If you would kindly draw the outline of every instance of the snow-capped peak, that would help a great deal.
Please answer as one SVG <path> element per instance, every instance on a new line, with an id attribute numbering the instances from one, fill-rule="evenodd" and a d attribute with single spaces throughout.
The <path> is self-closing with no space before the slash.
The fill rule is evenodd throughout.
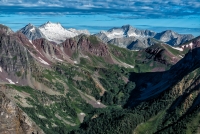
<path id="1" fill-rule="evenodd" d="M 48 40 L 53 41 L 57 43 L 60 43 L 66 40 L 66 38 L 69 38 L 74 37 L 78 35 L 83 33 L 86 34 L 91 34 L 88 31 L 84 30 L 69 29 L 65 29 L 60 23 L 53 23 L 49 21 L 39 27 L 40 31 L 46 36 Z"/>
<path id="2" fill-rule="evenodd" d="M 46 38 L 45 35 L 43 35 L 41 31 L 35 26 L 32 24 L 30 23 L 26 25 L 26 26 L 19 30 L 19 32 L 21 32 L 30 40 L 32 40 L 42 38 Z"/>
<path id="3" fill-rule="evenodd" d="M 53 23 L 49 21 L 39 27 L 40 28 L 46 28 L 46 29 L 54 27 L 55 28 L 64 29 L 61 25 L 61 24 L 57 22 L 58 23 Z"/>
<path id="4" fill-rule="evenodd" d="M 100 34 L 105 34 L 107 36 L 108 40 L 110 40 L 116 38 L 131 37 L 144 38 L 149 37 L 153 37 L 156 33 L 152 31 L 148 30 L 140 30 L 135 28 L 130 25 L 125 25 L 121 27 L 115 27 L 107 31 L 101 31 Z"/>
<path id="5" fill-rule="evenodd" d="M 72 28 L 68 29 L 68 30 L 75 33 L 82 34 L 90 35 L 90 32 L 89 31 L 85 29 L 83 30 L 79 30 Z"/>

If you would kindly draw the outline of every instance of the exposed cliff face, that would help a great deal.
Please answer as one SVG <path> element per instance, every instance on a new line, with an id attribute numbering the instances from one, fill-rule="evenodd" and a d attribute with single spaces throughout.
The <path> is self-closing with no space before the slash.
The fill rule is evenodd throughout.
<path id="1" fill-rule="evenodd" d="M 8 133 L 13 134 L 44 134 L 44 132 L 28 117 L 26 113 L 25 113 L 17 106 L 8 98 L 6 96 L 1 90 L 0 92 L 0 129 L 0 133 L 4 134 Z M 0 90 L 6 89 L 5 88 L 3 85 L 2 87 L 1 85 Z"/>
<path id="2" fill-rule="evenodd" d="M 27 43 L 27 39 L 22 33 L 21 35 L 17 33 L 7 35 L 4 31 L 4 33 L 0 34 L 0 68 L 1 68 L 0 72 L 1 82 L 18 83 L 25 84 L 26 82 L 25 78 L 29 68 L 30 63 L 34 60 L 33 59 L 28 51 L 24 46 L 25 45 L 26 47 Z M 23 79 L 23 80 L 21 79 L 22 77 Z"/>
<path id="3" fill-rule="evenodd" d="M 0 41 L 0 60 L 2 68 L 8 72 L 16 72 L 21 70 L 19 69 L 23 69 L 26 70 L 28 66 L 28 62 L 32 61 L 31 60 L 31 57 L 27 50 L 22 45 L 24 42 L 21 41 L 22 38 L 20 36 L 18 39 L 18 35 L 13 34 L 11 35 L 0 35 L 1 40 Z"/>

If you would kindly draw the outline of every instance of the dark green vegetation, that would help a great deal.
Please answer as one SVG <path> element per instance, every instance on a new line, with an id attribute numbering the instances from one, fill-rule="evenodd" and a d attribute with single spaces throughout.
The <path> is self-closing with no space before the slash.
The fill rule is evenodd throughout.
<path id="1" fill-rule="evenodd" d="M 100 67 L 93 66 L 93 64 L 85 66 L 81 65 L 75 66 L 68 64 L 63 64 L 57 63 L 50 69 L 41 68 L 37 68 L 34 64 L 32 65 L 33 77 L 36 81 L 40 81 L 44 85 L 42 90 L 35 87 L 35 89 L 28 86 L 20 86 L 10 85 L 11 88 L 15 89 L 20 92 L 28 94 L 28 97 L 25 97 L 26 105 L 25 107 L 22 102 L 23 98 L 19 96 L 15 96 L 15 99 L 19 101 L 18 104 L 24 112 L 26 112 L 39 126 L 45 133 L 57 133 L 61 134 L 67 133 L 74 129 L 78 129 L 80 123 L 80 113 L 85 113 L 87 118 L 89 113 L 96 109 L 87 102 L 93 99 L 93 103 L 96 103 L 96 100 L 101 100 L 102 103 L 112 106 L 113 105 L 121 105 L 125 104 L 129 96 L 129 94 L 134 87 L 134 82 L 128 82 L 129 70 L 123 67 L 119 67 L 118 65 L 105 65 L 105 67 Z M 102 89 L 98 85 L 102 85 L 107 90 L 101 95 Z M 94 58 L 94 62 L 99 63 L 99 57 Z M 94 99 L 89 98 L 94 96 Z"/>
<path id="2" fill-rule="evenodd" d="M 24 107 L 19 104 L 23 111 L 27 113 L 29 117 L 30 117 L 38 124 L 40 128 L 42 128 L 45 133 L 51 133 L 53 134 L 58 133 L 58 134 L 62 133 L 66 133 L 76 127 L 80 122 L 78 118 L 77 114 L 81 112 L 87 112 L 91 110 L 92 106 L 88 104 L 83 100 L 82 100 L 80 95 L 76 91 L 66 95 L 67 96 L 54 95 L 50 95 L 42 91 L 40 91 L 27 87 L 15 86 L 11 85 L 10 87 L 19 91 L 28 93 L 30 96 L 26 98 L 26 102 L 30 105 L 28 107 Z M 16 99 L 20 99 L 18 96 Z M 73 101 L 72 99 L 71 97 L 73 97 Z"/>
<path id="3" fill-rule="evenodd" d="M 175 76 L 169 75 L 173 78 L 177 78 L 177 82 L 170 81 L 167 88 L 157 95 L 143 100 L 137 97 L 142 96 L 141 88 L 146 88 L 145 91 L 149 89 L 153 86 L 148 86 L 147 82 L 152 83 L 148 85 L 155 85 L 161 81 L 161 78 L 167 81 L 168 73 L 172 71 L 175 75 L 179 73 L 179 68 L 173 67 L 171 70 L 164 73 L 130 73 L 135 69 L 129 69 L 115 65 L 105 65 L 105 67 L 96 67 L 91 64 L 80 68 L 73 66 L 61 64 L 58 64 L 53 67 L 54 72 L 46 70 L 41 76 L 37 76 L 36 78 L 43 77 L 39 80 L 46 80 L 50 81 L 51 85 L 55 87 L 54 90 L 64 93 L 62 83 L 57 81 L 58 79 L 63 81 L 68 87 L 69 92 L 66 95 L 66 97 L 52 97 L 55 99 L 48 99 L 58 103 L 52 104 L 48 107 L 44 106 L 40 108 L 40 105 L 36 104 L 33 99 L 27 99 L 31 104 L 43 110 L 38 111 L 34 108 L 37 112 L 29 116 L 35 120 L 46 133 L 76 133 L 85 134 L 110 133 L 110 134 L 117 133 L 156 133 L 193 133 L 197 132 L 199 125 L 200 118 L 199 113 L 199 93 L 198 95 L 199 86 L 198 86 L 200 70 L 198 67 L 200 65 L 196 60 L 196 64 L 194 68 L 188 70 L 187 65 L 182 70 L 185 74 Z M 107 108 L 97 109 L 94 108 L 83 100 L 79 94 L 78 89 L 85 93 L 94 97 L 107 105 Z M 101 89 L 96 85 L 94 79 L 96 76 L 101 84 L 106 90 L 102 96 L 100 96 Z M 86 114 L 84 122 L 80 124 L 80 122 L 77 118 L 77 114 L 81 112 L 87 113 Z M 57 117 L 61 117 L 75 126 L 67 125 Z M 40 119 L 36 116 L 39 114 L 51 120 Z M 30 110 L 33 111 L 33 108 L 25 108 L 24 111 Z M 184 59 L 178 64 L 185 63 Z M 65 117 L 70 116 L 71 120 Z M 58 112 L 59 116 L 55 116 Z M 52 124 L 56 124 L 57 128 Z"/>
<path id="4" fill-rule="evenodd" d="M 133 70 L 131 71 L 137 72 L 141 72 L 139 73 L 145 72 L 149 72 L 153 71 L 155 72 L 159 71 L 163 71 L 167 70 L 179 60 L 181 58 L 178 56 L 186 54 L 184 53 L 186 52 L 181 52 L 177 50 L 176 50 L 169 46 L 165 44 L 156 44 L 144 50 L 136 51 L 127 50 L 127 49 L 118 47 L 113 45 L 109 45 L 112 56 L 114 58 L 119 62 L 126 63 L 126 64 L 134 66 Z"/>
<path id="5" fill-rule="evenodd" d="M 122 133 L 160 133 L 176 133 L 183 134 L 185 133 L 190 134 L 197 133 L 199 127 L 200 119 L 200 97 L 199 93 L 200 85 L 200 61 L 195 59 L 199 57 L 197 56 L 193 60 L 197 62 L 192 67 L 185 65 L 184 70 L 180 71 L 177 66 L 182 67 L 179 65 L 183 63 L 193 54 L 191 53 L 187 55 L 187 58 L 182 60 L 176 65 L 168 71 L 164 73 L 151 73 L 147 75 L 150 78 L 143 78 L 146 76 L 143 74 L 137 74 L 133 73 L 130 77 L 137 77 L 135 78 L 130 78 L 135 82 L 136 86 L 132 92 L 128 102 L 123 109 L 117 107 L 110 107 L 110 108 L 94 110 L 90 112 L 88 117 L 85 118 L 84 122 L 80 125 L 79 129 L 75 130 L 70 133 L 85 134 L 89 133 L 93 134 L 98 133 L 109 133 L 107 134 L 117 133 L 121 134 Z M 144 90 L 152 90 L 153 86 L 144 85 L 149 82 L 150 83 L 154 83 L 155 87 L 160 87 L 157 89 L 161 90 L 161 87 L 166 88 L 163 92 L 151 96 L 151 91 L 148 95 L 143 96 L 143 88 L 147 88 Z M 173 79 L 165 80 L 169 82 L 167 87 L 163 87 L 162 80 L 158 79 L 162 77 L 163 80 L 166 77 L 170 77 L 175 78 L 177 82 L 174 83 Z M 178 75 L 167 75 L 172 72 Z M 196 50 L 194 53 L 196 54 L 200 52 Z M 189 61 L 188 65 L 189 65 L 194 61 Z M 145 98 L 147 96 L 146 100 L 141 98 Z M 152 91 L 153 93 L 156 91 Z"/>
<path id="6" fill-rule="evenodd" d="M 105 104 L 110 105 L 115 104 L 120 105 L 124 105 L 129 97 L 129 93 L 134 89 L 135 84 L 132 82 L 131 81 L 129 82 L 126 81 L 128 75 L 129 75 L 126 69 L 124 68 L 115 67 L 111 66 L 110 69 L 108 69 L 102 68 L 98 69 L 98 73 L 100 74 L 101 78 L 99 78 L 100 83 L 102 84 L 107 91 L 104 94 L 101 98 L 101 101 Z"/>

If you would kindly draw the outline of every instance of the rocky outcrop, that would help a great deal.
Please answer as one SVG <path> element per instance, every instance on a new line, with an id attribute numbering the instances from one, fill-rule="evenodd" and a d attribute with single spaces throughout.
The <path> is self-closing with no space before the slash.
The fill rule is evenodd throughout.
<path id="1" fill-rule="evenodd" d="M 8 27 L 4 25 L 0 24 L 0 34 L 3 33 L 8 34 L 6 35 L 10 34 L 13 34 L 14 32 Z"/>
<path id="2" fill-rule="evenodd" d="M 95 36 L 91 36 L 88 38 L 84 36 L 82 36 L 79 41 L 78 43 L 78 47 L 82 52 L 86 52 L 97 56 L 106 57 L 108 54 L 109 56 L 108 47 L 106 45 L 99 41 L 98 40 Z"/>
<path id="3" fill-rule="evenodd" d="M 167 64 L 167 59 L 164 58 L 164 54 L 163 54 L 165 50 L 166 49 L 155 48 L 157 49 L 148 48 L 145 50 L 149 55 L 150 53 L 150 56 L 146 58 L 150 59 L 153 58 L 155 62 L 156 61 L 157 61 L 163 64 Z"/>
<path id="4" fill-rule="evenodd" d="M 1 90 L 0 92 L 0 128 L 0 133 L 3 134 L 8 134 L 6 133 L 13 134 L 44 134 L 44 133 L 29 117 L 17 106 L 8 98 L 6 96 Z M 5 87 L 1 86 L 0 89 L 2 89 Z"/>
<path id="5" fill-rule="evenodd" d="M 79 52 L 84 54 L 87 55 L 89 54 L 102 57 L 106 57 L 109 56 L 108 46 L 103 43 L 94 36 L 87 36 L 83 35 L 75 38 L 65 39 L 67 40 L 60 45 L 64 48 L 64 52 L 71 57 L 74 52 Z"/>

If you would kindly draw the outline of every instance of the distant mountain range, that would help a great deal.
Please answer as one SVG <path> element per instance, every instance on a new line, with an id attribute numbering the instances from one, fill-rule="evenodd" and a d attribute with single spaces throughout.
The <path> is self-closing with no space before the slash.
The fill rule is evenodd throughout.
<path id="1" fill-rule="evenodd" d="M 185 42 L 194 38 L 194 36 L 190 34 L 179 34 L 173 31 L 169 30 L 158 33 L 155 32 L 150 30 L 140 30 L 133 27 L 129 25 L 125 25 L 121 27 L 116 27 L 111 29 L 107 31 L 102 31 L 94 35 L 103 41 L 104 43 L 117 45 L 117 46 L 130 49 L 131 50 L 138 50 L 149 47 L 150 46 L 160 41 L 161 42 L 168 44 L 172 46 L 176 46 L 184 43 Z M 56 43 L 61 43 L 65 41 L 68 38 L 74 37 L 81 34 L 90 35 L 89 31 L 85 30 L 78 30 L 70 28 L 71 29 L 66 29 L 59 23 L 46 22 L 46 23 L 40 26 L 41 27 L 36 27 L 31 24 L 26 25 L 26 26 L 18 31 L 22 32 L 29 40 L 44 38 L 50 41 L 52 41 Z"/>
<path id="2" fill-rule="evenodd" d="M 129 25 L 123 25 L 125 26 L 109 29 L 111 30 L 106 31 L 102 31 L 99 33 L 95 34 L 95 35 L 106 43 L 110 44 L 114 44 L 121 47 L 130 49 L 132 50 L 136 49 L 146 48 L 154 44 L 154 42 L 152 42 L 151 38 L 153 38 L 168 44 L 172 46 L 176 46 L 181 44 L 185 42 L 194 38 L 194 36 L 190 34 L 179 34 L 175 32 L 170 30 L 164 31 L 160 33 L 157 33 L 153 31 L 147 30 L 140 30 L 133 27 Z"/>

